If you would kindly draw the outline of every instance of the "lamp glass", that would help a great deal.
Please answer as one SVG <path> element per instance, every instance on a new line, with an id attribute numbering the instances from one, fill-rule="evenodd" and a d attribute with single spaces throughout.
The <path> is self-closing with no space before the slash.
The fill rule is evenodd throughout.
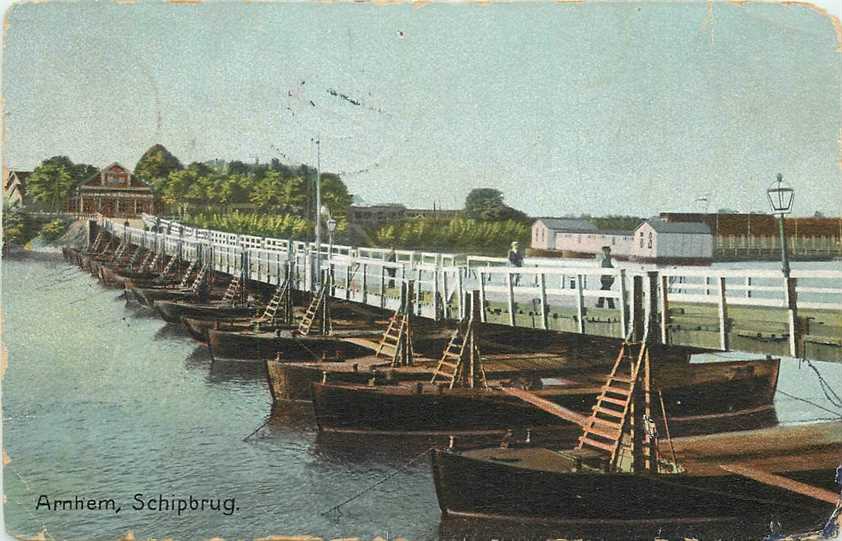
<path id="1" fill-rule="evenodd" d="M 786 185 L 779 179 L 768 188 L 767 193 L 771 209 L 774 214 L 787 214 L 791 212 L 794 198 L 794 190 L 790 187 Z"/>
<path id="2" fill-rule="evenodd" d="M 331 233 L 335 232 L 337 224 L 336 220 L 332 218 L 331 218 L 327 220 L 327 227 L 329 232 Z"/>

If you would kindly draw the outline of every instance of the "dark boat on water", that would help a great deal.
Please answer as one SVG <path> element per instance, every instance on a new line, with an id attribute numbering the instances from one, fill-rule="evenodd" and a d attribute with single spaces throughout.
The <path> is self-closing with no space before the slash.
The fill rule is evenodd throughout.
<path id="1" fill-rule="evenodd" d="M 99 270 L 99 276 L 102 282 L 106 285 L 114 287 L 125 288 L 127 283 L 138 282 L 152 282 L 160 276 L 160 273 L 149 271 L 141 271 L 133 270 L 128 267 L 114 267 L 107 265 L 100 265 Z"/>
<path id="2" fill-rule="evenodd" d="M 631 528 L 655 528 L 674 525 L 732 522 L 740 536 L 748 537 L 753 528 L 766 529 L 772 516 L 789 526 L 827 516 L 840 497 L 829 489 L 842 452 L 842 422 L 786 427 L 681 438 L 671 438 L 671 422 L 664 422 L 663 433 L 654 426 L 652 365 L 645 343 L 623 345 L 625 350 L 639 348 L 639 354 L 619 355 L 589 417 L 575 419 L 562 407 L 557 413 L 581 426 L 578 443 L 573 449 L 561 451 L 544 447 L 514 447 L 503 443 L 500 447 L 460 451 L 432 450 L 432 464 L 437 496 L 443 516 L 511 520 L 523 524 L 534 523 L 579 526 L 625 525 Z"/>
<path id="3" fill-rule="evenodd" d="M 195 319 L 218 319 L 232 317 L 247 317 L 254 316 L 258 311 L 262 311 L 262 307 L 248 304 L 237 304 L 227 301 L 213 301 L 209 303 L 198 303 L 185 301 L 167 300 L 155 300 L 153 306 L 164 320 L 170 323 L 179 323 L 182 317 L 187 317 Z"/>
<path id="4" fill-rule="evenodd" d="M 199 342 L 207 345 L 208 341 L 208 331 L 212 329 L 232 331 L 242 331 L 254 328 L 255 317 L 232 316 L 216 319 L 202 319 L 187 317 L 182 317 L 181 321 L 193 338 Z M 292 326 L 287 327 L 292 329 Z"/>
<path id="5" fill-rule="evenodd" d="M 440 508 L 444 518 L 494 519 L 525 524 L 552 524 L 565 528 L 592 528 L 599 532 L 616 525 L 630 528 L 622 538 L 654 537 L 677 526 L 691 524 L 729 523 L 737 538 L 755 538 L 767 533 L 771 517 L 792 529 L 815 524 L 832 511 L 839 494 L 833 491 L 834 472 L 842 455 L 842 423 L 835 422 L 672 439 L 672 445 L 680 467 L 670 471 L 662 464 L 658 471 L 644 472 L 624 471 L 609 467 L 605 454 L 591 449 L 558 450 L 529 447 L 497 447 L 461 451 L 436 449 L 432 453 L 433 474 Z M 660 456 L 673 454 L 666 441 L 659 442 Z"/>
<path id="6" fill-rule="evenodd" d="M 424 383 L 404 381 L 392 384 L 369 385 L 357 383 L 317 383 L 312 386 L 314 408 L 318 425 L 321 431 L 409 434 L 474 434 L 505 431 L 511 428 L 550 429 L 564 442 L 563 430 L 575 435 L 579 428 L 511 393 L 518 390 L 504 387 L 511 382 L 497 381 L 485 388 L 453 387 L 431 384 L 427 378 Z M 653 376 L 662 395 L 671 424 L 678 433 L 685 435 L 720 428 L 733 430 L 756 427 L 774 420 L 772 405 L 778 377 L 779 359 L 760 360 L 691 364 L 664 364 L 657 368 Z M 544 387 L 530 390 L 530 394 L 585 416 L 589 414 L 601 389 L 600 381 L 606 374 L 593 371 L 566 379 L 552 378 Z M 526 371 L 522 379 L 531 379 Z M 429 372 L 416 372 L 425 377 Z M 358 380 L 369 375 L 359 374 Z"/>

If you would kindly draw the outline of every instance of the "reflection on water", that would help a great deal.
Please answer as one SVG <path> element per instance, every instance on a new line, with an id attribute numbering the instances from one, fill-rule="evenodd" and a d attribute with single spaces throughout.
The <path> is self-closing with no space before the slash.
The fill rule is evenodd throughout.
<path id="1" fill-rule="evenodd" d="M 469 521 L 441 521 L 427 455 L 429 447 L 449 445 L 447 438 L 399 438 L 319 433 L 310 403 L 291 403 L 273 411 L 263 363 L 218 363 L 179 326 L 165 324 L 148 309 L 126 304 L 117 290 L 105 290 L 92 278 L 84 275 L 55 284 L 73 273 L 56 255 L 3 261 L 4 341 L 9 353 L 9 366 L 4 383 L 4 439 L 11 461 L 5 470 L 6 522 L 10 531 L 30 535 L 45 527 L 56 538 L 75 540 L 114 540 L 131 528 L 138 538 L 172 536 L 177 539 L 253 537 L 275 533 L 347 536 L 400 535 L 412 540 L 571 537 L 570 529 L 546 531 L 537 525 L 495 526 Z M 129 510 L 133 493 L 236 498 L 239 511 L 231 516 L 205 512 L 185 516 Z M 39 494 L 60 498 L 79 496 L 113 498 L 125 504 L 121 514 L 34 511 Z M 789 393 L 833 409 L 812 371 L 793 363 L 783 363 L 779 388 Z M 779 394 L 776 403 L 778 417 L 786 423 L 830 416 L 808 404 Z M 840 366 L 816 363 L 823 376 L 838 390 L 842 385 Z M 456 438 L 456 447 L 499 443 L 499 436 L 480 442 Z M 683 536 L 702 535 L 695 529 L 672 529 Z M 607 537 L 611 532 L 603 527 L 594 536 Z M 735 537 L 727 528 L 721 538 Z M 650 539 L 659 532 L 647 530 Z"/>

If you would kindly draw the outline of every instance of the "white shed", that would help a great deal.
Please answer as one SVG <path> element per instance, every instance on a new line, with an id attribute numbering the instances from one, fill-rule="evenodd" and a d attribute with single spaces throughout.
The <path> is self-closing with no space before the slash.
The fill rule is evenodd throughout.
<path id="1" fill-rule="evenodd" d="M 682 222 L 668 222 L 658 219 L 651 219 L 641 224 L 634 232 L 634 239 L 632 247 L 632 255 L 637 260 L 663 263 L 667 262 L 688 263 L 711 261 L 713 252 L 713 236 L 708 225 L 702 223 Z"/>
<path id="2" fill-rule="evenodd" d="M 546 250 L 556 250 L 556 237 L 559 232 L 581 232 L 596 231 L 597 227 L 593 224 L 583 219 L 565 218 L 539 218 L 532 224 L 532 233 L 531 246 L 533 249 Z"/>

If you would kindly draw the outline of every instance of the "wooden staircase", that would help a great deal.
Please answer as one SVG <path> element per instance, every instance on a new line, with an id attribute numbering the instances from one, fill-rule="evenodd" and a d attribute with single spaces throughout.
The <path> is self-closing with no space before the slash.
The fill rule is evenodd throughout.
<path id="1" fill-rule="evenodd" d="M 446 383 L 449 389 L 460 385 L 471 388 L 480 387 L 486 389 L 488 388 L 486 377 L 482 365 L 480 352 L 476 339 L 475 325 L 472 317 L 460 322 L 444 350 L 441 358 L 434 372 L 431 383 Z"/>
<path id="2" fill-rule="evenodd" d="M 100 247 L 104 239 L 104 233 L 101 229 L 95 238 L 93 243 L 91 244 L 87 250 L 87 253 L 95 253 Z"/>
<path id="3" fill-rule="evenodd" d="M 408 366 L 412 365 L 414 354 L 411 318 L 412 314 L 413 284 L 410 280 L 401 285 L 401 303 L 397 311 L 393 314 L 376 350 L 375 356 L 389 355 L 392 361 L 391 366 Z"/>
<path id="4" fill-rule="evenodd" d="M 256 324 L 269 324 L 274 325 L 279 319 L 286 324 L 291 324 L 293 316 L 293 306 L 291 292 L 291 277 L 288 276 L 286 280 L 277 288 L 261 316 L 252 321 Z"/>
<path id="5" fill-rule="evenodd" d="M 151 251 L 147 251 L 147 253 L 143 260 L 141 262 L 139 269 L 141 272 L 145 270 L 153 258 L 153 256 L 157 256 L 158 255 Z"/>
<path id="6" fill-rule="evenodd" d="M 628 468 L 621 461 L 623 447 L 631 447 L 633 463 L 630 468 L 635 472 L 646 468 L 646 463 L 654 463 L 655 446 L 642 444 L 645 417 L 651 418 L 651 409 L 648 396 L 649 386 L 649 352 L 645 342 L 634 343 L 626 342 L 622 345 L 611 371 L 592 409 L 592 413 L 583 427 L 583 431 L 578 441 L 577 449 L 591 449 L 608 455 L 608 464 L 610 469 L 615 470 Z"/>
<path id="7" fill-rule="evenodd" d="M 158 266 L 160 259 L 160 252 L 154 253 L 150 252 L 154 257 L 149 261 L 144 262 L 141 266 L 141 271 L 147 270 L 152 271 Z"/>
<path id="8" fill-rule="evenodd" d="M 223 296 L 223 302 L 229 303 L 233 303 L 236 301 L 236 297 L 242 293 L 241 280 L 239 275 L 234 275 L 229 283 Z"/>
<path id="9" fill-rule="evenodd" d="M 179 285 L 180 288 L 185 288 L 188 286 L 189 280 L 197 265 L 197 261 L 191 261 L 187 268 Z M 176 258 L 172 258 L 170 262 L 171 262 Z"/>
<path id="10" fill-rule="evenodd" d="M 203 264 L 200 268 L 196 274 L 196 276 L 191 285 L 191 291 L 195 294 L 197 294 L 207 272 L 207 266 Z"/>
<path id="11" fill-rule="evenodd" d="M 120 240 L 118 245 L 115 251 L 110 258 L 111 262 L 115 261 L 120 258 L 123 254 L 126 248 L 127 244 Z"/>
<path id="12" fill-rule="evenodd" d="M 306 311 L 304 316 L 299 325 L 298 330 L 298 334 L 305 336 L 309 335 L 316 320 L 321 320 L 322 334 L 327 333 L 327 314 L 325 314 L 326 308 L 325 304 L 326 291 L 328 287 L 327 283 L 323 282 L 317 293 L 313 297 L 311 302 Z"/>

